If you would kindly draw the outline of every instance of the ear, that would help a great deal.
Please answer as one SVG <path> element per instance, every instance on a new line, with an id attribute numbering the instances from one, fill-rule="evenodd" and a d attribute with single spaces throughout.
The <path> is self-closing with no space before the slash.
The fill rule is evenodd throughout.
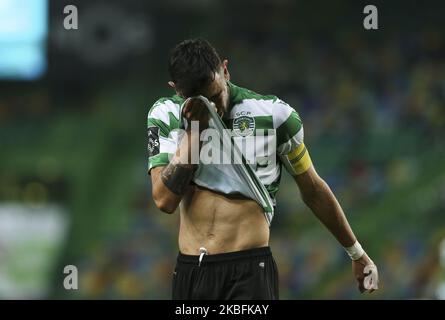
<path id="1" fill-rule="evenodd" d="M 181 93 L 177 90 L 175 83 L 172 81 L 168 81 L 168 85 L 173 89 L 175 90 L 176 94 L 182 97 Z"/>
<path id="2" fill-rule="evenodd" d="M 224 73 L 224 77 L 226 81 L 229 81 L 230 79 L 230 74 L 228 70 L 228 61 L 229 60 L 225 59 L 222 61 L 222 65 Z"/>

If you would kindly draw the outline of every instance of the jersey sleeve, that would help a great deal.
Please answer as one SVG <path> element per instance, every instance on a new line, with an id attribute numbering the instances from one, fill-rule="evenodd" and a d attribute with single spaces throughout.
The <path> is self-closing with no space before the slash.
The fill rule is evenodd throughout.
<path id="1" fill-rule="evenodd" d="M 287 104 L 280 100 L 274 114 L 274 119 L 277 123 L 276 135 L 277 137 L 277 153 L 288 172 L 292 175 L 298 175 L 304 173 L 311 167 L 312 163 L 309 153 L 304 143 L 304 131 L 301 119 L 297 112 Z"/>
<path id="2" fill-rule="evenodd" d="M 171 101 L 160 100 L 155 103 L 148 113 L 147 121 L 148 143 L 148 174 L 152 168 L 160 166 L 166 166 L 176 151 L 178 143 L 178 131 L 179 125 L 177 115 L 179 107 Z"/>

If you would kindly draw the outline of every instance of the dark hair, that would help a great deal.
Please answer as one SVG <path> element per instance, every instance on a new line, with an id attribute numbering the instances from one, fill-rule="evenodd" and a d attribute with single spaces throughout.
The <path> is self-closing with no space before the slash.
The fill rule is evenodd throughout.
<path id="1" fill-rule="evenodd" d="M 218 72 L 221 64 L 221 60 L 218 54 L 208 41 L 201 39 L 189 39 L 180 43 L 171 51 L 169 61 L 169 72 L 171 79 L 175 84 L 176 89 L 181 92 L 184 96 L 190 96 L 196 94 L 201 87 L 214 80 L 215 72 Z"/>

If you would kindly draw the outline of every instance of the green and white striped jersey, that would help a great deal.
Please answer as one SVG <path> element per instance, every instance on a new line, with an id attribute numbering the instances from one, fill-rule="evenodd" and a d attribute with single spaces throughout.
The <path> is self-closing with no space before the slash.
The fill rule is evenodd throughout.
<path id="1" fill-rule="evenodd" d="M 303 146 L 303 129 L 301 120 L 297 112 L 287 104 L 275 96 L 269 95 L 261 95 L 228 82 L 230 94 L 230 111 L 224 116 L 223 121 L 232 134 L 237 144 L 242 147 L 243 153 L 261 182 L 266 188 L 274 204 L 279 187 L 283 163 L 289 163 L 287 156 L 293 151 Z M 180 139 L 177 129 L 180 129 L 180 108 L 185 100 L 176 95 L 171 97 L 159 99 L 149 111 L 147 124 L 149 140 L 148 145 L 149 154 L 148 165 L 149 172 L 154 167 L 167 165 L 171 156 L 175 153 Z M 194 176 L 193 183 L 224 194 L 240 193 L 248 197 L 253 198 L 244 183 L 238 176 L 233 167 L 240 164 L 215 163 L 205 164 L 201 162 Z M 207 143 L 213 143 L 216 139 L 210 141 L 204 140 L 201 150 L 204 150 Z M 288 165 L 286 167 L 291 174 L 295 174 Z M 209 128 L 213 127 L 210 121 Z"/>

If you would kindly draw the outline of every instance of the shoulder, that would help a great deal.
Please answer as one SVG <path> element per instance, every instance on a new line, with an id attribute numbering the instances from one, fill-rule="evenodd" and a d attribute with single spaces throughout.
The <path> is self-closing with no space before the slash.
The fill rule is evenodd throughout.
<path id="1" fill-rule="evenodd" d="M 231 103 L 236 107 L 238 105 L 247 105 L 256 109 L 263 115 L 269 115 L 273 117 L 273 123 L 275 128 L 279 127 L 289 120 L 301 122 L 300 118 L 295 109 L 275 95 L 269 95 L 271 94 L 264 95 L 248 89 L 237 86 L 230 82 L 229 83 Z"/>
<path id="2" fill-rule="evenodd" d="M 147 120 L 147 127 L 160 127 L 160 134 L 167 137 L 171 130 L 179 128 L 179 113 L 180 107 L 184 100 L 184 99 L 176 95 L 171 97 L 164 97 L 157 100 L 150 109 L 148 113 Z"/>
<path id="3" fill-rule="evenodd" d="M 260 94 L 252 90 L 238 86 L 228 81 L 228 85 L 230 89 L 230 97 L 231 101 L 233 104 L 237 104 L 245 102 L 246 100 L 263 101 L 269 103 L 273 103 L 279 98 L 274 95 L 266 95 Z"/>
<path id="4" fill-rule="evenodd" d="M 151 107 L 148 112 L 148 117 L 151 117 L 158 118 L 163 115 L 167 115 L 168 117 L 168 113 L 172 113 L 176 118 L 178 116 L 180 107 L 181 105 L 184 101 L 185 100 L 177 95 L 174 95 L 170 97 L 163 97 L 158 99 Z"/>

